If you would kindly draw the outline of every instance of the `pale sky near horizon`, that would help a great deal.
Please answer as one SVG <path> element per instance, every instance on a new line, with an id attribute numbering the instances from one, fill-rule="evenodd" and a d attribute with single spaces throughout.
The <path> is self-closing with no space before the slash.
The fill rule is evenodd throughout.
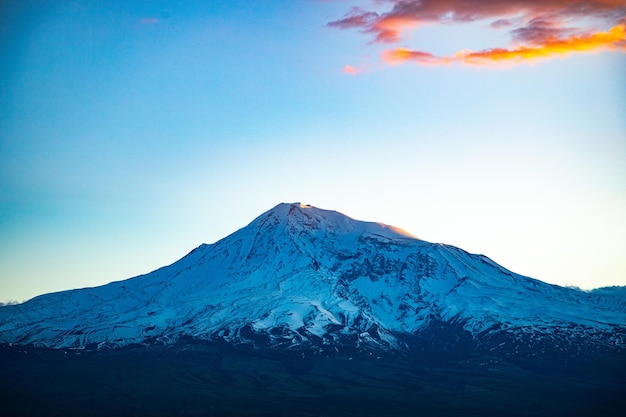
<path id="1" fill-rule="evenodd" d="M 567 0 L 408 1 L 360 2 L 347 0 L 195 1 L 130 1 L 114 5 L 82 0 L 55 2 L 9 0 L 0 4 L 0 302 L 22 301 L 43 293 L 104 284 L 146 273 L 175 261 L 197 246 L 220 240 L 279 203 L 299 201 L 361 219 L 396 225 L 425 240 L 450 244 L 488 256 L 510 270 L 551 283 L 589 288 L 626 284 L 626 1 L 584 0 L 585 10 L 570 10 Z"/>

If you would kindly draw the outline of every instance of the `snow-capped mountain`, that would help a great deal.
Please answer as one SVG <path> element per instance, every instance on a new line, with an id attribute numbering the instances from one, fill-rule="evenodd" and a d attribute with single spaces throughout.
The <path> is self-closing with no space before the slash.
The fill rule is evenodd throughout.
<path id="1" fill-rule="evenodd" d="M 470 341 L 473 346 L 517 352 L 549 346 L 574 352 L 585 348 L 626 350 L 626 296 L 620 291 L 587 292 L 552 285 L 510 272 L 483 255 L 473 255 L 455 247 L 423 241 L 400 229 L 382 224 L 358 221 L 336 212 L 297 203 L 280 204 L 229 236 L 211 245 L 202 245 L 171 265 L 141 276 L 102 286 L 43 295 L 19 305 L 0 308 L 0 343 L 25 344 L 55 348 L 96 347 L 117 347 L 138 343 L 171 343 L 184 336 L 277 348 L 313 347 L 320 349 L 348 346 L 370 349 L 405 349 L 435 337 L 438 343 Z"/>

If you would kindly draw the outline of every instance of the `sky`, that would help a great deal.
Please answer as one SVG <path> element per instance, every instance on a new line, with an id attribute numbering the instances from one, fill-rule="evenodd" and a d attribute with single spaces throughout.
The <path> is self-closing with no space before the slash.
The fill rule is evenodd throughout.
<path id="1" fill-rule="evenodd" d="M 21 302 L 43 293 L 100 285 L 142 274 L 172 263 L 202 243 L 212 243 L 237 230 L 280 202 L 300 202 L 341 212 L 358 219 L 396 225 L 427 241 L 446 243 L 486 255 L 512 271 L 556 284 L 588 289 L 626 283 L 626 0 L 400 0 L 131 1 L 119 2 L 6 0 L 0 4 L 0 302 Z"/>

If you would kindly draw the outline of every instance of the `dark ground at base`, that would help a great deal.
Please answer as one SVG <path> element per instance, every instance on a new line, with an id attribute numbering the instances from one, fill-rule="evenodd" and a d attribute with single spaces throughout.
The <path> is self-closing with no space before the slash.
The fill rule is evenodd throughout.
<path id="1" fill-rule="evenodd" d="M 167 346 L 80 353 L 6 347 L 0 348 L 0 416 L 198 416 L 277 417 L 412 416 L 560 416 L 621 415 L 626 406 L 626 358 L 620 357 L 558 363 L 473 356 L 459 357 L 429 355 L 389 355 L 379 358 L 369 354 L 326 357 L 305 353 L 262 353 L 207 344 Z"/>

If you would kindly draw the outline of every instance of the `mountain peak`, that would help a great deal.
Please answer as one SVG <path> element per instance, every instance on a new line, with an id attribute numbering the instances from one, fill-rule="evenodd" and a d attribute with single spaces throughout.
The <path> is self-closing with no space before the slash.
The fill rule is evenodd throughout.
<path id="1" fill-rule="evenodd" d="M 297 230 L 335 235 L 341 234 L 348 235 L 376 235 L 391 239 L 418 239 L 417 237 L 398 227 L 376 222 L 371 222 L 358 220 L 336 211 L 323 209 L 299 202 L 293 203 L 281 203 L 263 214 L 252 222 L 251 226 L 258 223 L 262 226 L 271 218 L 274 224 L 279 223 L 289 225 L 291 231 Z"/>

